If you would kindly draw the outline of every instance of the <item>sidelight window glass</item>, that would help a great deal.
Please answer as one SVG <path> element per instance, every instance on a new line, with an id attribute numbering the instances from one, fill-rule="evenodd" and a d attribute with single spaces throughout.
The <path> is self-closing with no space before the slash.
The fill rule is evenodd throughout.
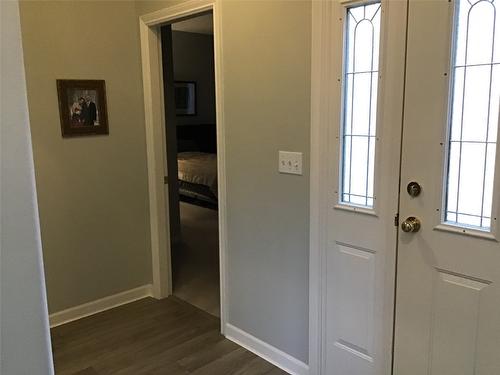
<path id="1" fill-rule="evenodd" d="M 500 82 L 500 28 L 497 17 L 497 0 L 457 0 L 454 35 L 455 39 L 451 70 L 452 83 L 450 97 L 451 99 L 448 142 L 445 222 L 455 225 L 476 228 L 489 231 L 492 224 L 492 203 L 499 114 Z"/>
<path id="2" fill-rule="evenodd" d="M 341 203 L 371 208 L 374 204 L 374 167 L 376 140 L 377 94 L 378 84 L 381 7 L 381 3 L 372 3 L 347 8 L 345 31 L 345 41 L 343 78 L 344 82 L 342 128 L 341 134 L 342 144 L 341 171 L 341 192 L 340 199 Z"/>

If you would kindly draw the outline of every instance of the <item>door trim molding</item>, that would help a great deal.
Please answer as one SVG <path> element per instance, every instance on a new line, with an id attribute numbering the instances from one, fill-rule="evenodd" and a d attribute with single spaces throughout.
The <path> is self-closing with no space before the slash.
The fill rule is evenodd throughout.
<path id="1" fill-rule="evenodd" d="M 311 375 L 323 374 L 324 370 L 324 347 L 323 343 L 324 311 L 326 280 L 325 262 L 327 245 L 327 228 L 328 206 L 324 204 L 328 199 L 328 159 L 323 157 L 328 154 L 328 128 L 326 119 L 330 118 L 326 100 L 329 96 L 327 86 L 329 69 L 325 69 L 328 65 L 332 51 L 330 41 L 331 28 L 333 24 L 333 13 L 332 2 L 324 1 L 313 1 L 312 6 L 312 38 L 311 83 L 311 144 L 310 167 L 310 226 L 309 281 L 309 371 Z"/>
<path id="2" fill-rule="evenodd" d="M 226 271 L 227 267 L 227 231 L 225 145 L 224 106 L 222 57 L 221 18 L 219 0 L 190 0 L 178 5 L 165 8 L 155 12 L 143 15 L 139 19 L 143 79 L 148 179 L 153 279 L 153 296 L 159 300 L 172 294 L 172 278 L 169 229 L 168 220 L 168 203 L 164 194 L 164 178 L 166 167 L 165 125 L 161 52 L 161 44 L 159 26 L 183 18 L 206 12 L 212 11 L 214 20 L 214 42 L 216 110 L 218 180 L 219 215 L 219 235 L 221 328 L 223 334 L 227 315 Z"/>

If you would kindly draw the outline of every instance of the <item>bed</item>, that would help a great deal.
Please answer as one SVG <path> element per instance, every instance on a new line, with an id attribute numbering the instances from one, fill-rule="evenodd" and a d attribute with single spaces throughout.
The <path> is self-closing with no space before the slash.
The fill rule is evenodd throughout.
<path id="1" fill-rule="evenodd" d="M 193 203 L 203 203 L 217 206 L 217 155 L 212 153 L 196 152 L 191 151 L 187 152 L 182 152 L 178 154 L 178 169 L 179 191 L 181 198 L 188 201 L 195 200 Z"/>
<path id="2" fill-rule="evenodd" d="M 217 209 L 217 165 L 216 142 L 216 134 L 215 125 L 186 125 L 177 127 L 178 143 L 178 155 L 177 153 L 178 169 L 179 195 L 181 200 L 194 204 L 210 208 Z"/>

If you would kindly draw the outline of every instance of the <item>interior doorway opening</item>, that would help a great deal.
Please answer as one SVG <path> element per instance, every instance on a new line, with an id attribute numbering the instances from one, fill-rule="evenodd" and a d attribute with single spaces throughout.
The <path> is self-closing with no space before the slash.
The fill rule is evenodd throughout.
<path id="1" fill-rule="evenodd" d="M 161 27 L 161 40 L 165 121 L 166 166 L 167 171 L 165 180 L 168 205 L 172 278 L 172 294 L 177 297 L 215 316 L 220 316 L 220 296 L 218 192 L 217 133 L 215 90 L 215 76 L 213 22 L 213 12 L 206 12 Z"/>

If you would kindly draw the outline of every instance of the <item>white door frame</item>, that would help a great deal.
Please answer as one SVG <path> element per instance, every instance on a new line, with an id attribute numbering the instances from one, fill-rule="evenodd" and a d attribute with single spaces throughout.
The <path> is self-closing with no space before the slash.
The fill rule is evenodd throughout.
<path id="1" fill-rule="evenodd" d="M 220 0 L 191 0 L 178 5 L 165 8 L 158 11 L 141 16 L 139 21 L 143 79 L 148 176 L 153 282 L 153 296 L 159 300 L 172 294 L 172 280 L 170 238 L 168 219 L 168 202 L 165 198 L 164 189 L 164 178 L 166 167 L 165 125 L 161 52 L 160 26 L 184 18 L 209 11 L 213 11 L 214 25 L 214 40 L 216 112 L 217 149 L 218 177 L 218 192 L 219 210 L 218 215 L 219 235 L 221 326 L 222 334 L 224 329 L 227 314 L 226 279 L 226 252 L 227 248 L 226 211 L 225 143 L 225 137 L 223 112 L 222 56 L 221 33 Z"/>
<path id="2" fill-rule="evenodd" d="M 326 266 L 328 207 L 323 203 L 328 201 L 328 160 L 323 160 L 323 156 L 327 155 L 328 145 L 328 128 L 325 120 L 330 117 L 327 103 L 328 97 L 328 87 L 323 83 L 330 81 L 326 78 L 330 70 L 326 68 L 332 52 L 331 35 L 331 29 L 333 22 L 329 22 L 333 11 L 332 2 L 324 1 L 312 1 L 312 40 L 311 69 L 311 141 L 310 154 L 310 233 L 309 256 L 309 375 L 317 375 L 322 373 L 322 365 L 324 357 L 324 346 L 322 342 L 324 327 L 324 298 Z"/>

